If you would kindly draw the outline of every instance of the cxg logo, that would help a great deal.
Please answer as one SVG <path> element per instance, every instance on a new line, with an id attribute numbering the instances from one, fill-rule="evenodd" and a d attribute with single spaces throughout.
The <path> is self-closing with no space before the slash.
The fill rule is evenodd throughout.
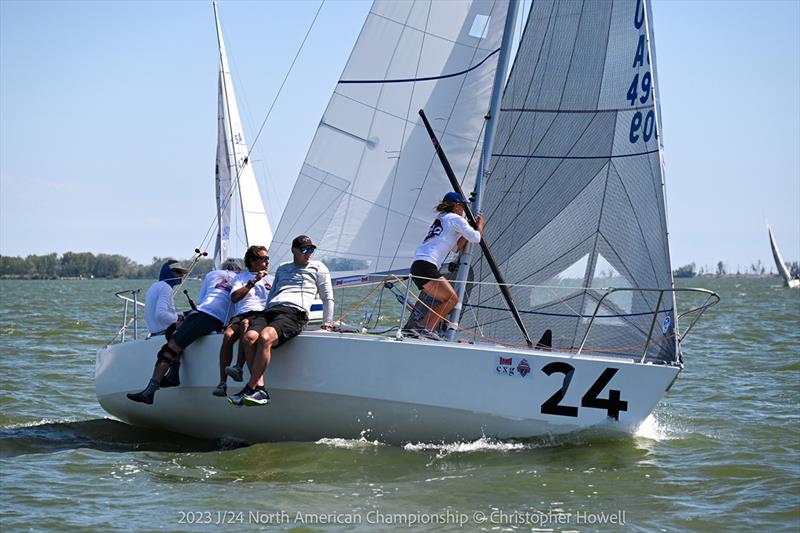
<path id="1" fill-rule="evenodd" d="M 507 357 L 499 356 L 497 364 L 495 368 L 495 372 L 500 375 L 525 377 L 530 374 L 531 370 L 530 365 L 526 359 L 521 359 L 516 364 L 513 357 Z"/>

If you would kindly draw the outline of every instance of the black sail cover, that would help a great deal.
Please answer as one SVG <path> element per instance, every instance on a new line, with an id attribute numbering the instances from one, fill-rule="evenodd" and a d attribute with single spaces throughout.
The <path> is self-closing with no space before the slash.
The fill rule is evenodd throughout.
<path id="1" fill-rule="evenodd" d="M 485 237 L 508 283 L 525 285 L 511 290 L 533 340 L 551 329 L 553 349 L 578 349 L 585 334 L 591 317 L 606 288 L 671 288 L 673 284 L 667 233 L 653 35 L 649 1 L 643 0 L 536 0 L 533 4 L 503 96 L 489 177 L 485 185 L 482 210 L 487 220 Z M 648 362 L 670 362 L 676 359 L 674 296 L 667 291 L 657 311 L 659 292 L 619 291 L 604 299 L 583 350 L 637 359 L 646 353 Z M 496 286 L 483 256 L 477 256 L 473 265 L 477 280 L 488 283 L 473 287 L 460 324 L 485 337 L 508 341 L 522 338 Z"/>

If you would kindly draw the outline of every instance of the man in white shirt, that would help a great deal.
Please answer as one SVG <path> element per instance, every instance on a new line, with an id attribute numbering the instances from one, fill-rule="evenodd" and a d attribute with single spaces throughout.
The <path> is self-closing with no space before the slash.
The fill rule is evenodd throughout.
<path id="1" fill-rule="evenodd" d="M 151 285 L 145 296 L 145 321 L 152 336 L 165 334 L 166 330 L 182 316 L 176 313 L 172 288 L 180 283 L 188 271 L 174 260 L 167 260 L 162 266 L 160 271 L 159 280 Z"/>
<path id="2" fill-rule="evenodd" d="M 233 306 L 233 317 L 226 327 L 221 345 L 219 358 L 220 376 L 220 382 L 212 392 L 216 396 L 225 397 L 227 392 L 227 376 L 232 377 L 236 381 L 242 381 L 243 377 L 244 353 L 241 342 L 236 365 L 230 366 L 232 359 L 233 345 L 248 328 L 250 320 L 265 310 L 273 278 L 267 271 L 269 263 L 269 252 L 265 246 L 254 245 L 249 247 L 244 256 L 244 262 L 248 271 L 237 274 L 233 281 L 230 296 Z"/>
<path id="3" fill-rule="evenodd" d="M 329 270 L 322 262 L 310 260 L 317 247 L 308 236 L 300 235 L 292 241 L 293 261 L 283 264 L 277 269 L 265 311 L 250 321 L 250 328 L 244 336 L 245 351 L 251 371 L 250 379 L 245 387 L 238 393 L 228 398 L 233 405 L 260 406 L 270 403 L 270 397 L 264 386 L 264 374 L 270 362 L 272 349 L 276 348 L 300 333 L 307 323 L 312 303 L 318 292 L 323 302 L 323 331 L 332 329 L 334 306 L 333 292 Z"/>
<path id="4" fill-rule="evenodd" d="M 222 266 L 222 270 L 215 270 L 207 273 L 198 298 L 199 303 L 196 308 L 186 316 L 168 342 L 162 346 L 157 355 L 157 359 L 151 379 L 145 389 L 137 393 L 128 393 L 127 397 L 133 401 L 152 405 L 156 390 L 161 387 L 165 388 L 179 385 L 179 359 L 184 350 L 199 337 L 221 329 L 227 321 L 230 308 L 231 281 L 241 267 L 236 259 L 228 259 Z"/>

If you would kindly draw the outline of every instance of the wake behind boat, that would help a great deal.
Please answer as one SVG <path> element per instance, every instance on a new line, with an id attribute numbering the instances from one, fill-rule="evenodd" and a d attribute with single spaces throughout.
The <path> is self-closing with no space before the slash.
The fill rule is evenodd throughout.
<path id="1" fill-rule="evenodd" d="M 700 315 L 719 299 L 713 292 L 673 288 L 667 236 L 652 24 L 647 0 L 585 3 L 534 2 L 507 83 L 506 75 L 518 2 L 493 0 L 448 3 L 420 2 L 375 2 L 320 124 L 273 240 L 269 244 L 272 257 L 287 260 L 291 239 L 302 232 L 319 242 L 318 255 L 333 271 L 347 269 L 358 273 L 335 282 L 339 332 L 305 331 L 277 351 L 265 379 L 273 400 L 269 407 L 236 409 L 214 395 L 221 335 L 209 335 L 192 344 L 184 354 L 180 387 L 159 391 L 153 406 L 132 403 L 124 397 L 149 376 L 161 338 L 115 343 L 97 353 L 96 392 L 103 409 L 129 423 L 163 428 L 205 438 L 229 437 L 251 442 L 368 436 L 385 442 L 450 441 L 482 437 L 525 438 L 598 427 L 632 433 L 652 411 L 683 368 L 679 345 Z M 484 253 L 455 258 L 463 301 L 449 322 L 454 341 L 421 340 L 404 335 L 401 329 L 409 313 L 422 311 L 407 276 L 413 253 L 431 220 L 431 203 L 452 188 L 416 111 L 422 108 L 432 118 L 433 130 L 462 188 L 475 191 L 474 211 L 486 214 L 486 243 L 497 263 L 490 269 Z M 679 314 L 676 295 L 700 295 L 699 303 Z M 218 22 L 222 81 L 228 73 Z M 230 117 L 232 99 L 225 96 L 224 114 Z M 244 173 L 234 165 L 234 189 Z M 501 287 L 495 274 L 499 268 L 507 283 Z M 228 139 L 224 151 L 236 154 Z"/>

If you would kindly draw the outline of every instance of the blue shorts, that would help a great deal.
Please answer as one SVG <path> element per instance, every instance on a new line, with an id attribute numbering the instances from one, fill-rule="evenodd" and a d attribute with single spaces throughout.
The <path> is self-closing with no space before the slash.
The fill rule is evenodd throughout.
<path id="1" fill-rule="evenodd" d="M 200 311 L 190 312 L 180 324 L 171 339 L 184 350 L 193 342 L 200 337 L 216 331 L 220 331 L 223 325 L 221 321 L 212 316 Z"/>

